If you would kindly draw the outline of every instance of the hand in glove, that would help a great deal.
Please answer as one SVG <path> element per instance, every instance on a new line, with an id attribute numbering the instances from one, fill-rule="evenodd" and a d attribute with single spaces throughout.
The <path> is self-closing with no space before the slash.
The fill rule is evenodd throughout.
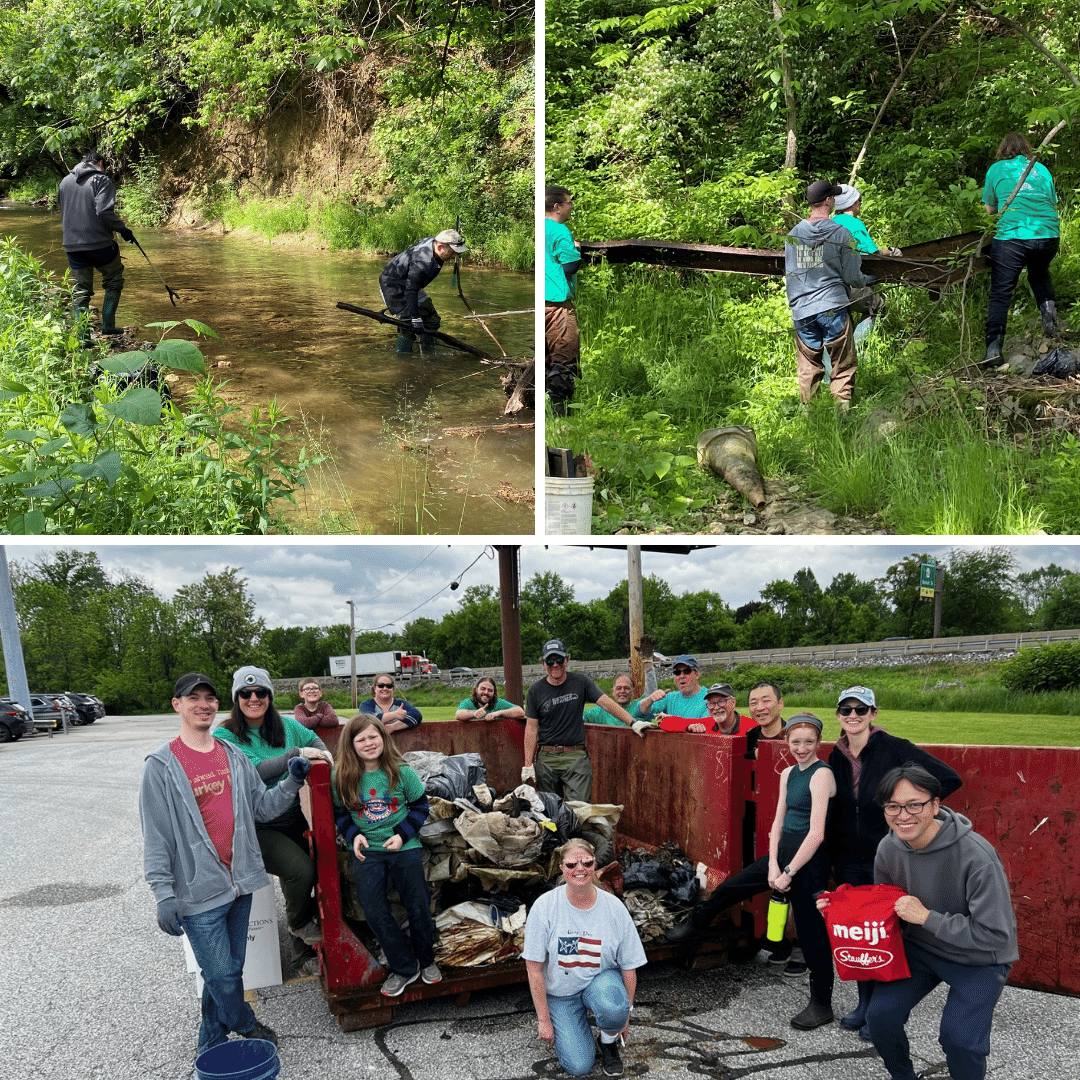
<path id="1" fill-rule="evenodd" d="M 411 320 L 412 331 L 416 334 L 420 334 L 424 332 L 424 327 L 423 320 L 419 318 Z"/>
<path id="2" fill-rule="evenodd" d="M 535 767 L 531 765 L 525 765 L 521 771 L 521 781 L 526 782 L 531 780 L 535 782 L 536 778 L 535 771 Z"/>
<path id="3" fill-rule="evenodd" d="M 183 933 L 180 914 L 181 910 L 180 902 L 176 898 L 172 897 L 158 901 L 157 910 L 157 921 L 161 930 L 173 936 L 179 936 Z"/>
<path id="4" fill-rule="evenodd" d="M 135 238 L 133 232 L 127 228 L 121 228 L 119 233 L 124 241 L 130 243 L 135 243 Z"/>
<path id="5" fill-rule="evenodd" d="M 288 769 L 291 776 L 296 780 L 301 782 L 305 780 L 311 768 L 311 762 L 307 757 L 298 756 L 291 759 L 288 764 Z"/>
<path id="6" fill-rule="evenodd" d="M 653 725 L 649 722 L 644 720 L 638 720 L 631 725 L 632 729 L 639 737 L 644 738 L 646 731 L 650 729 Z"/>
<path id="7" fill-rule="evenodd" d="M 903 254 L 900 248 L 895 247 L 888 249 L 888 255 L 896 257 L 902 257 Z"/>

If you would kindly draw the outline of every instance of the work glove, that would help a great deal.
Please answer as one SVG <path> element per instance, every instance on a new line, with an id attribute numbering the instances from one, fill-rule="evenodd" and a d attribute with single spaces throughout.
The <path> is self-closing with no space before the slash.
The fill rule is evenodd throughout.
<path id="1" fill-rule="evenodd" d="M 535 771 L 535 767 L 531 765 L 526 765 L 521 770 L 521 781 L 524 782 L 531 781 L 535 782 L 536 778 Z"/>
<path id="2" fill-rule="evenodd" d="M 162 931 L 173 936 L 179 936 L 183 933 L 181 923 L 181 904 L 174 896 L 160 901 L 157 906 L 157 922 Z"/>
<path id="3" fill-rule="evenodd" d="M 423 320 L 419 318 L 411 320 L 412 331 L 416 334 L 421 334 L 424 330 Z"/>
<path id="4" fill-rule="evenodd" d="M 653 726 L 649 721 L 640 720 L 635 722 L 631 725 L 632 729 L 639 737 L 644 738 L 645 736 L 645 732 Z"/>
<path id="5" fill-rule="evenodd" d="M 288 769 L 291 776 L 297 781 L 302 782 L 306 779 L 311 767 L 311 761 L 305 757 L 298 756 L 291 759 L 288 764 Z"/>
<path id="6" fill-rule="evenodd" d="M 895 247 L 887 249 L 887 253 L 891 256 L 896 257 L 902 257 L 902 249 Z"/>
<path id="7" fill-rule="evenodd" d="M 123 228 L 118 231 L 124 241 L 130 243 L 135 243 L 135 238 L 133 232 L 127 228 Z"/>

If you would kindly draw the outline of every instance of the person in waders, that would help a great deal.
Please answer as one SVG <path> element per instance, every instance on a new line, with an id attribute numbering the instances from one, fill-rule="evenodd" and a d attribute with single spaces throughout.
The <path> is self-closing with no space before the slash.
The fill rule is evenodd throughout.
<path id="1" fill-rule="evenodd" d="M 435 333 L 441 325 L 441 319 L 425 289 L 437 276 L 446 262 L 469 251 L 461 233 L 454 229 L 446 229 L 398 254 L 384 267 L 379 280 L 380 292 L 386 309 L 391 316 L 411 324 L 411 330 L 399 329 L 395 350 L 403 355 L 411 353 L 415 339 L 419 338 L 421 355 L 430 355 L 435 349 Z"/>
<path id="2" fill-rule="evenodd" d="M 91 149 L 59 184 L 58 198 L 63 234 L 63 246 L 66 251 L 73 281 L 72 296 L 72 318 L 80 344 L 87 347 L 90 343 L 89 305 L 93 292 L 94 269 L 101 271 L 103 292 L 101 334 L 116 335 L 124 331 L 116 325 L 115 318 L 124 282 L 122 259 L 113 234 L 118 233 L 127 243 L 135 243 L 135 236 L 115 211 L 116 191 L 114 184 L 103 171 L 104 159 L 101 152 Z"/>

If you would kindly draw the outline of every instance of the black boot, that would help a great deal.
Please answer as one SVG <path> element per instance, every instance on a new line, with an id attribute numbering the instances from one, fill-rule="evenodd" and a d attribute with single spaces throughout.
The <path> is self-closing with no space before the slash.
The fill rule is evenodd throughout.
<path id="1" fill-rule="evenodd" d="M 665 937 L 669 942 L 678 943 L 688 941 L 696 938 L 700 936 L 700 932 L 694 925 L 692 918 L 688 918 L 683 921 L 675 924 L 665 931 Z"/>
<path id="2" fill-rule="evenodd" d="M 856 1031 L 864 1026 L 868 1007 L 872 995 L 874 983 L 870 981 L 859 981 L 857 985 L 858 995 L 858 1004 L 856 1008 L 840 1019 L 840 1026 L 845 1029 Z"/>
<path id="3" fill-rule="evenodd" d="M 1003 365 L 1005 361 L 1003 357 L 1003 337 L 999 336 L 987 342 L 985 357 L 980 366 L 989 367 L 999 367 Z"/>
<path id="4" fill-rule="evenodd" d="M 411 333 L 399 332 L 396 339 L 395 352 L 399 354 L 406 355 L 411 354 L 415 338 Z"/>
<path id="5" fill-rule="evenodd" d="M 115 290 L 105 291 L 101 311 L 102 321 L 101 334 L 106 335 L 117 335 L 123 333 L 123 327 L 118 328 L 115 323 L 115 318 L 120 298 L 120 292 Z"/>
<path id="6" fill-rule="evenodd" d="M 811 972 L 810 980 L 811 998 L 807 1006 L 790 1021 L 792 1027 L 802 1030 L 811 1030 L 833 1021 L 834 1015 L 831 1005 L 832 989 L 832 977 L 826 978 Z"/>
<path id="7" fill-rule="evenodd" d="M 1057 316 L 1056 303 L 1052 300 L 1048 300 L 1039 305 L 1044 333 L 1048 336 L 1056 336 L 1059 331 Z"/>
<path id="8" fill-rule="evenodd" d="M 427 333 L 422 333 L 419 338 L 420 348 L 420 356 L 425 357 L 434 356 L 436 349 L 437 340 L 433 334 Z"/>

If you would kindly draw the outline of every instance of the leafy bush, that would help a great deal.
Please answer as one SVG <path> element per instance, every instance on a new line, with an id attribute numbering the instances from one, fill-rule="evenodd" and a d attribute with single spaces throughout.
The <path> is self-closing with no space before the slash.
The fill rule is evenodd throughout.
<path id="1" fill-rule="evenodd" d="M 157 227 L 168 218 L 171 208 L 171 201 L 163 195 L 160 188 L 161 174 L 160 161 L 156 155 L 146 153 L 141 160 L 129 167 L 130 175 L 117 192 L 117 210 L 129 226 Z"/>
<path id="2" fill-rule="evenodd" d="M 1042 692 L 1074 689 L 1080 685 L 1080 643 L 1060 642 L 1038 648 L 1022 649 L 1003 665 L 1001 678 L 1003 685 L 1010 689 Z"/>

